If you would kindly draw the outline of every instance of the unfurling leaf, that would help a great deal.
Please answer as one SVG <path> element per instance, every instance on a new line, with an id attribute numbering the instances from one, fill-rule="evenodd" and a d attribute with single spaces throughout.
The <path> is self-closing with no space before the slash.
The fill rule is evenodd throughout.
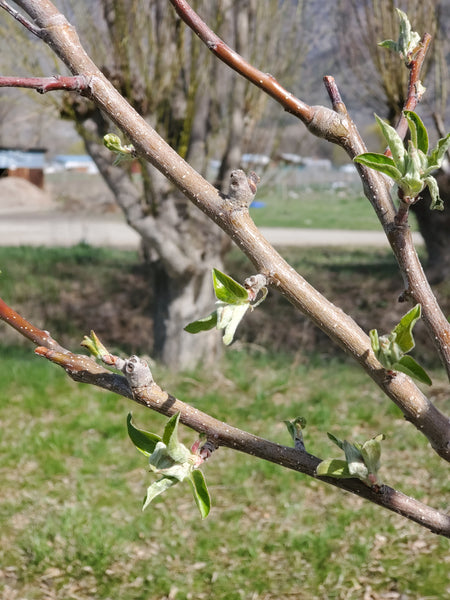
<path id="1" fill-rule="evenodd" d="M 161 437 L 156 434 L 137 428 L 132 422 L 132 415 L 130 412 L 127 417 L 127 428 L 129 437 L 138 450 L 148 457 L 154 452 L 157 443 L 161 441 Z"/>
<path id="2" fill-rule="evenodd" d="M 189 333 L 194 334 L 198 333 L 202 331 L 206 331 L 211 329 L 217 326 L 217 311 L 215 311 L 209 315 L 209 316 L 190 323 L 184 327 L 184 330 Z"/>
<path id="3" fill-rule="evenodd" d="M 208 489 L 206 485 L 205 479 L 203 473 L 199 470 L 193 470 L 190 475 L 190 481 L 192 485 L 194 496 L 195 501 L 203 519 L 207 517 L 210 511 L 211 505 L 211 501 Z"/>
<path id="4" fill-rule="evenodd" d="M 396 129 L 375 114 L 375 118 L 390 149 L 395 165 L 400 172 L 403 172 L 404 168 L 404 160 L 406 152 L 403 141 L 397 133 Z"/>
<path id="5" fill-rule="evenodd" d="M 384 439 L 384 435 L 381 434 L 367 441 L 363 444 L 349 442 L 346 440 L 341 440 L 330 433 L 327 433 L 330 440 L 343 450 L 345 455 L 345 460 L 339 459 L 328 459 L 321 462 L 318 466 L 316 472 L 318 476 L 325 476 L 337 478 L 358 478 L 366 484 L 370 486 L 376 483 L 377 475 L 380 465 L 381 446 L 380 442 Z"/>
<path id="6" fill-rule="evenodd" d="M 361 449 L 361 453 L 365 464 L 368 470 L 369 474 L 376 475 L 380 467 L 381 447 L 381 441 L 385 439 L 385 437 L 382 433 L 377 436 L 367 441 L 362 445 Z"/>
<path id="7" fill-rule="evenodd" d="M 428 187 L 430 193 L 431 199 L 430 209 L 433 210 L 440 210 L 440 211 L 444 210 L 444 205 L 443 201 L 440 197 L 440 193 L 439 189 L 438 184 L 435 178 L 429 175 L 425 180 Z"/>
<path id="8" fill-rule="evenodd" d="M 400 28 L 398 41 L 389 40 L 381 41 L 378 45 L 389 49 L 398 52 L 400 56 L 405 62 L 406 65 L 409 66 L 415 51 L 420 41 L 420 35 L 416 32 L 412 31 L 408 16 L 404 12 L 397 8 L 395 8 L 400 21 Z"/>
<path id="9" fill-rule="evenodd" d="M 248 295 L 248 291 L 236 281 L 224 273 L 223 273 L 217 269 L 213 269 L 213 282 L 216 298 L 221 301 L 228 304 L 241 304 L 249 301 Z"/>
<path id="10" fill-rule="evenodd" d="M 224 329 L 223 344 L 228 345 L 234 340 L 234 335 L 239 324 L 250 306 L 248 302 L 244 304 L 227 304 L 218 306 L 217 311 L 217 329 Z"/>
<path id="11" fill-rule="evenodd" d="M 369 332 L 372 349 L 375 355 L 381 363 L 387 369 L 402 372 L 415 379 L 423 383 L 431 385 L 431 379 L 422 367 L 411 357 L 407 353 L 413 349 L 415 345 L 412 330 L 415 324 L 421 315 L 421 306 L 418 304 L 405 314 L 395 328 L 387 335 L 379 336 L 376 330 L 372 330 Z"/>
<path id="12" fill-rule="evenodd" d="M 187 462 L 191 456 L 191 452 L 178 440 L 178 426 L 180 415 L 180 413 L 177 413 L 170 418 L 165 427 L 162 440 L 167 447 L 167 453 L 174 462 L 181 463 Z"/>
<path id="13" fill-rule="evenodd" d="M 439 139 L 439 140 L 436 146 L 430 153 L 428 160 L 428 168 L 431 173 L 431 170 L 435 170 L 441 167 L 444 160 L 445 155 L 450 146 L 450 133 L 443 138 Z"/>
<path id="14" fill-rule="evenodd" d="M 112 152 L 116 154 L 116 158 L 113 164 L 116 165 L 123 161 L 127 161 L 135 159 L 136 154 L 135 149 L 133 145 L 123 145 L 119 137 L 115 134 L 110 133 L 103 136 L 103 142 L 106 148 Z"/>
<path id="15" fill-rule="evenodd" d="M 304 450 L 305 448 L 303 440 L 303 435 L 302 431 L 306 426 L 306 419 L 303 417 L 296 417 L 293 421 L 285 420 L 284 422 L 291 437 L 294 443 L 295 448 L 300 450 Z"/>
<path id="16" fill-rule="evenodd" d="M 330 440 L 337 445 L 340 449 L 344 451 L 344 442 L 329 432 L 327 432 L 327 435 Z"/>
<path id="17" fill-rule="evenodd" d="M 421 305 L 417 304 L 403 316 L 397 326 L 392 330 L 396 335 L 396 342 L 405 354 L 414 348 L 415 344 L 412 333 L 412 330 L 415 324 L 421 316 Z"/>
<path id="18" fill-rule="evenodd" d="M 411 140 L 413 144 L 417 149 L 422 151 L 425 155 L 427 154 L 429 145 L 428 134 L 424 124 L 417 113 L 410 111 L 405 110 L 404 113 L 406 119 L 407 119 L 411 137 Z"/>
<path id="19" fill-rule="evenodd" d="M 349 471 L 348 466 L 346 461 L 341 459 L 328 459 L 321 462 L 317 467 L 316 472 L 318 476 L 327 476 L 329 477 L 347 479 L 352 477 Z"/>
<path id="20" fill-rule="evenodd" d="M 92 329 L 89 336 L 84 336 L 83 340 L 80 345 L 86 347 L 93 356 L 100 359 L 105 356 L 110 354 L 109 352 Z"/>
<path id="21" fill-rule="evenodd" d="M 396 130 L 376 115 L 375 118 L 388 144 L 392 157 L 377 153 L 364 153 L 356 156 L 353 161 L 378 171 L 390 177 L 398 186 L 402 193 L 402 198 L 410 198 L 409 203 L 416 198 L 427 185 L 432 199 L 430 207 L 433 210 L 443 210 L 443 203 L 440 197 L 437 182 L 431 174 L 437 169 L 441 167 L 445 154 L 450 146 L 450 134 L 439 140 L 437 146 L 427 155 L 429 143 L 427 130 L 419 116 L 414 111 L 403 111 L 407 120 L 410 133 L 410 139 L 406 150 L 403 143 Z"/>
<path id="22" fill-rule="evenodd" d="M 422 383 L 432 386 L 432 380 L 423 368 L 416 362 L 414 358 L 408 355 L 404 355 L 398 362 L 393 365 L 394 370 L 400 371 Z"/>
<path id="23" fill-rule="evenodd" d="M 217 269 L 213 269 L 212 273 L 214 290 L 217 300 L 216 304 L 217 306 L 216 310 L 207 317 L 192 322 L 185 326 L 185 331 L 193 334 L 212 329 L 214 327 L 220 330 L 224 330 L 223 342 L 226 346 L 232 343 L 238 325 L 249 308 L 253 309 L 261 303 L 265 298 L 267 294 L 267 288 L 263 287 L 257 291 L 262 293 L 260 298 L 256 300 L 257 293 L 252 288 L 250 291 L 230 277 Z"/>
<path id="24" fill-rule="evenodd" d="M 162 493 L 174 485 L 179 482 L 177 480 L 169 477 L 164 477 L 153 483 L 148 487 L 146 496 L 144 499 L 142 510 L 145 510 L 154 498 Z"/>
<path id="25" fill-rule="evenodd" d="M 364 153 L 354 158 L 354 162 L 359 163 L 367 167 L 378 171 L 388 176 L 397 182 L 401 177 L 401 173 L 395 164 L 392 158 L 379 153 Z"/>
<path id="26" fill-rule="evenodd" d="M 195 501 L 203 519 L 210 511 L 210 500 L 203 474 L 197 470 L 203 459 L 197 454 L 188 450 L 178 439 L 178 428 L 180 413 L 176 413 L 167 421 L 162 438 L 155 434 L 139 429 L 132 422 L 130 413 L 127 418 L 127 424 L 129 436 L 138 449 L 148 457 L 150 470 L 162 477 L 148 487 L 143 506 L 143 510 L 150 504 L 153 499 L 174 485 L 188 478 L 192 486 Z"/>

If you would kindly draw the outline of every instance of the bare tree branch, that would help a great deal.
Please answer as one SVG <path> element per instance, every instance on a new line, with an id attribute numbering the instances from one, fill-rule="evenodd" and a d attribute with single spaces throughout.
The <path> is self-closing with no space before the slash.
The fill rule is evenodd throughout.
<path id="1" fill-rule="evenodd" d="M 272 75 L 263 72 L 251 65 L 232 49 L 210 29 L 192 8 L 183 0 L 170 0 L 179 15 L 186 23 L 194 31 L 213 53 L 225 63 L 242 75 L 252 83 L 263 90 L 269 95 L 282 103 L 285 109 L 298 117 L 306 123 L 310 122 L 314 115 L 312 108 L 297 98 L 291 93 L 284 89 Z"/>
<path id="2" fill-rule="evenodd" d="M 62 347 L 50 337 L 48 333 L 39 330 L 0 300 L 0 318 L 18 323 L 16 329 L 36 344 L 44 343 L 36 348 L 35 353 L 62 367 L 74 381 L 94 385 L 128 398 L 166 416 L 171 416 L 179 411 L 181 422 L 199 433 L 205 434 L 214 448 L 225 447 L 263 459 L 323 481 L 338 488 L 354 494 L 417 523 L 435 533 L 450 538 L 450 516 L 428 506 L 386 485 L 368 487 L 357 479 L 337 479 L 326 477 L 317 477 L 316 470 L 322 460 L 302 449 L 284 446 L 259 437 L 223 422 L 181 401 L 158 386 L 154 381 L 149 371 L 145 371 L 145 380 L 141 377 L 127 378 L 106 369 L 88 356 L 73 353 Z"/>
<path id="3" fill-rule="evenodd" d="M 406 419 L 410 421 L 427 437 L 435 451 L 445 460 L 450 461 L 450 421 L 425 396 L 408 377 L 400 373 L 392 378 L 378 361 L 372 351 L 369 338 L 351 318 L 320 294 L 278 254 L 257 229 L 247 210 L 236 206 L 230 197 L 222 195 L 175 152 L 124 99 L 103 75 L 86 54 L 74 30 L 50 2 L 39 3 L 28 0 L 20 0 L 20 4 L 45 32 L 46 40 L 74 74 L 84 74 L 90 77 L 90 96 L 110 117 L 132 142 L 137 152 L 152 164 L 171 181 L 199 208 L 221 227 L 251 260 L 259 273 L 264 274 L 272 285 L 357 361 L 384 392 L 402 411 Z M 362 168 L 360 172 L 368 195 L 387 229 L 391 244 L 398 255 L 413 297 L 422 304 L 424 316 L 428 323 L 433 323 L 432 330 L 445 350 L 445 356 L 450 355 L 450 325 L 442 314 L 430 289 L 413 246 L 409 230 L 399 232 L 395 226 L 393 206 L 386 180 L 370 170 Z M 365 148 L 358 133 L 343 107 L 340 113 L 324 107 L 310 107 L 312 116 L 308 127 L 311 131 L 342 143 L 349 153 L 358 154 Z M 450 357 L 446 365 L 450 368 Z"/>
<path id="4" fill-rule="evenodd" d="M 426 277 L 414 246 L 409 228 L 396 223 L 394 206 L 390 194 L 390 186 L 385 177 L 359 164 L 357 168 L 364 186 L 365 193 L 376 212 L 394 252 L 405 283 L 406 291 L 402 298 L 409 297 L 422 306 L 423 316 L 441 360 L 450 379 L 450 324 L 442 312 Z M 336 113 L 324 107 L 310 107 L 310 111 L 291 112 L 303 120 L 310 132 L 326 139 L 343 147 L 352 159 L 359 154 L 366 152 L 366 148 L 342 101 Z M 281 88 L 273 89 L 264 78 L 255 83 L 251 69 L 244 59 L 228 48 L 223 58 L 220 52 L 216 54 L 232 68 L 269 94 L 283 106 L 290 94 Z M 207 43 L 209 36 L 209 30 L 184 0 L 171 0 L 181 18 Z M 409 97 L 411 105 L 419 99 L 416 89 L 424 56 L 429 44 L 428 36 L 425 36 L 411 76 L 411 88 Z M 311 111 L 313 116 L 309 122 L 305 118 L 305 114 L 311 115 Z"/>
<path id="5" fill-rule="evenodd" d="M 32 23 L 26 19 L 17 11 L 6 2 L 4 0 L 0 0 L 0 8 L 4 9 L 29 31 L 36 36 L 40 38 L 43 37 L 41 29 L 37 27 Z"/>
<path id="6" fill-rule="evenodd" d="M 50 91 L 73 91 L 78 93 L 82 93 L 88 90 L 90 80 L 82 75 L 65 77 L 61 76 L 29 78 L 15 77 L 0 76 L 0 87 L 16 87 L 34 89 L 39 93 L 44 94 Z"/>
<path id="7" fill-rule="evenodd" d="M 420 75 L 427 52 L 431 42 L 431 36 L 427 33 L 425 33 L 420 42 L 419 48 L 415 54 L 409 66 L 410 72 L 408 87 L 407 98 L 404 105 L 404 110 L 414 111 L 418 103 L 421 101 L 424 88 L 421 86 Z M 402 139 L 405 138 L 408 131 L 408 123 L 402 111 L 396 127 L 397 132 Z M 390 153 L 386 152 L 387 156 Z"/>

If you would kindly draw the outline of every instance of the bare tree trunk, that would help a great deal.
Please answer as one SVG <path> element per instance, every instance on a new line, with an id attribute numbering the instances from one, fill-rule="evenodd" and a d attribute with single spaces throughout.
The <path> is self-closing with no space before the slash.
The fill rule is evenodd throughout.
<path id="1" fill-rule="evenodd" d="M 172 188 L 161 174 L 149 165 L 143 165 L 142 177 L 139 185 L 134 185 L 127 172 L 112 165 L 110 154 L 97 139 L 106 132 L 108 124 L 99 113 L 95 113 L 86 120 L 78 124 L 78 131 L 83 138 L 88 152 L 94 159 L 102 176 L 112 191 L 128 222 L 141 236 L 142 250 L 151 272 L 149 283 L 154 289 L 154 330 L 153 345 L 149 336 L 149 348 L 154 356 L 173 368 L 193 368 L 197 363 L 210 364 L 216 361 L 223 349 L 217 332 L 195 337 L 182 330 L 190 322 L 208 314 L 214 310 L 215 298 L 212 285 L 211 272 L 213 267 L 221 269 L 223 265 L 223 254 L 229 246 L 229 239 L 208 218 L 197 210 L 177 191 Z M 147 197 L 156 197 L 158 201 L 153 211 L 151 203 L 144 198 L 143 194 Z"/>
<path id="2" fill-rule="evenodd" d="M 177 278 L 169 277 L 166 269 L 158 262 L 152 266 L 155 294 L 158 299 L 154 308 L 154 356 L 170 367 L 176 368 L 182 365 L 185 369 L 193 368 L 200 363 L 212 365 L 221 355 L 221 340 L 216 331 L 205 332 L 200 336 L 193 336 L 183 331 L 183 327 L 188 323 L 212 312 L 214 305 L 211 295 L 211 270 L 202 269 L 189 276 Z M 214 266 L 221 265 L 221 257 L 217 256 L 214 261 Z"/>

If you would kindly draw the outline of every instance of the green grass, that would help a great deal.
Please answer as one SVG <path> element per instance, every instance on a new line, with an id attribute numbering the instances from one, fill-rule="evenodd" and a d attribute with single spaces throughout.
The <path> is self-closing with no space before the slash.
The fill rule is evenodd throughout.
<path id="1" fill-rule="evenodd" d="M 1 347 L 1 440 L 0 560 L 5 600 L 12 591 L 29 600 L 50 596 L 57 599 L 80 598 L 135 600 L 171 597 L 181 600 L 192 598 L 362 598 L 369 587 L 381 598 L 394 591 L 412 598 L 438 599 L 449 588 L 448 569 L 449 543 L 400 518 L 296 473 L 221 448 L 204 467 L 214 506 L 208 519 L 200 522 L 188 485 L 175 487 L 142 514 L 140 505 L 150 478 L 144 459 L 127 439 L 125 421 L 129 409 L 139 426 L 161 433 L 165 419 L 114 395 L 69 381 L 61 370 L 32 355 L 31 349 Z M 357 368 L 341 361 L 317 357 L 299 364 L 286 357 L 252 354 L 230 349 L 221 374 L 211 380 L 208 373 L 190 373 L 174 376 L 157 367 L 158 381 L 180 397 L 220 418 L 280 443 L 290 443 L 282 421 L 302 414 L 309 421 L 304 436 L 309 451 L 325 457 L 340 454 L 325 436 L 328 429 L 342 437 L 363 440 L 380 432 L 385 432 L 383 479 L 414 495 L 418 487 L 431 504 L 446 509 L 449 490 L 447 471 L 417 432 L 403 421 L 397 409 L 389 404 Z M 181 434 L 186 445 L 195 440 L 195 433 L 183 428 Z"/>
<path id="2" fill-rule="evenodd" d="M 268 184 L 260 186 L 256 200 L 262 202 L 265 206 L 251 209 L 251 214 L 257 226 L 272 227 L 294 227 L 311 229 L 377 230 L 381 232 L 381 227 L 374 211 L 364 194 L 360 184 L 356 182 L 347 182 L 333 189 L 330 183 L 315 183 L 300 185 L 274 184 Z M 416 229 L 416 223 L 412 219 L 412 228 Z M 340 175 L 335 175 L 338 180 Z"/>
<path id="3" fill-rule="evenodd" d="M 125 399 L 69 380 L 62 370 L 33 355 L 32 346 L 15 344 L 16 336 L 0 324 L 0 482 L 0 598 L 78 600 L 247 599 L 262 600 L 376 598 L 440 599 L 450 595 L 449 567 L 450 543 L 393 514 L 297 473 L 224 449 L 216 451 L 204 468 L 214 506 L 207 520 L 201 522 L 188 485 L 176 486 L 142 513 L 141 508 L 146 487 L 153 480 L 147 469 L 145 457 L 136 451 L 126 435 L 126 415 L 131 409 L 137 425 L 161 434 L 166 419 Z M 326 436 L 327 430 L 342 438 L 360 441 L 384 432 L 381 480 L 442 510 L 449 510 L 450 485 L 447 466 L 430 450 L 427 442 L 359 369 L 341 357 L 307 348 L 289 355 L 240 345 L 228 349 L 220 371 L 171 374 L 156 365 L 154 373 L 159 383 L 175 395 L 218 418 L 276 442 L 290 444 L 283 421 L 301 415 L 308 420 L 304 438 L 309 451 L 323 458 L 341 454 Z M 27 290 L 34 295 L 29 308 L 41 297 L 42 308 L 59 301 L 59 286 L 68 293 L 76 282 L 84 287 L 94 277 L 111 298 L 120 280 L 120 264 L 134 271 L 136 255 L 79 247 L 73 250 L 0 249 L 2 294 L 14 305 L 27 302 Z M 330 280 L 350 280 L 358 287 L 359 271 L 367 284 L 370 275 L 378 294 L 383 275 L 396 271 L 385 253 L 345 252 L 328 252 L 291 251 L 289 259 L 309 277 L 322 270 L 321 288 Z M 188 445 L 196 440 L 195 433 L 182 427 L 181 438 Z M 450 413 L 448 394 L 439 394 L 439 409 Z M 445 389 L 439 372 L 434 372 L 435 390 Z M 40 314 L 45 325 L 47 308 Z"/>

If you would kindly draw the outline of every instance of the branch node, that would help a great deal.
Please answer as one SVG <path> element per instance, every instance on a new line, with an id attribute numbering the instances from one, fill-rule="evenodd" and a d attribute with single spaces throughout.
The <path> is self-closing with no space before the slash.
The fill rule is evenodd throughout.
<path id="1" fill-rule="evenodd" d="M 208 438 L 199 451 L 199 456 L 205 461 L 211 456 L 214 451 L 218 449 L 218 445 L 216 441 L 210 438 Z"/>
<path id="2" fill-rule="evenodd" d="M 233 208 L 248 209 L 253 200 L 257 190 L 257 184 L 260 179 L 256 173 L 252 172 L 247 176 L 243 170 L 238 169 L 231 172 L 230 178 L 229 197 L 233 204 Z"/>
<path id="3" fill-rule="evenodd" d="M 149 386 L 154 383 L 153 377 L 151 371 L 147 362 L 135 355 L 125 360 L 116 357 L 115 366 L 124 373 L 132 390 Z"/>

